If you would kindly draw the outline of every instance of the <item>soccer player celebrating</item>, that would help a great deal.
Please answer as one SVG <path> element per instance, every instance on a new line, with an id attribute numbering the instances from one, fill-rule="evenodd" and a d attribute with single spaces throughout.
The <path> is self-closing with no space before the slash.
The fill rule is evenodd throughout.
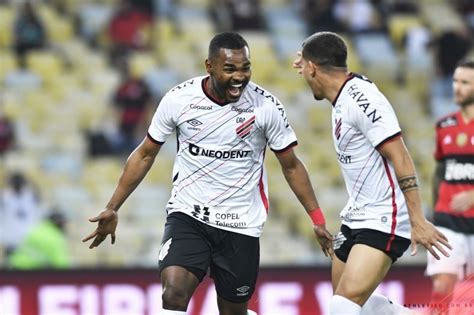
<path id="1" fill-rule="evenodd" d="M 447 238 L 425 219 L 422 211 L 417 179 L 413 163 L 404 143 L 396 116 L 389 102 L 373 83 L 363 76 L 348 71 L 346 63 L 347 55 L 347 48 L 344 41 L 339 35 L 329 32 L 320 32 L 312 35 L 304 41 L 301 56 L 294 62 L 294 66 L 307 82 L 316 100 L 326 99 L 332 103 L 333 140 L 349 196 L 349 200 L 341 212 L 342 223 L 340 231 L 334 241 L 335 256 L 332 263 L 332 278 L 334 294 L 330 302 L 330 315 L 371 314 L 397 314 L 403 311 L 402 306 L 391 303 L 386 297 L 371 294 L 382 281 L 393 263 L 398 259 L 409 246 L 411 238 L 412 255 L 416 254 L 418 244 L 423 245 L 435 258 L 440 259 L 436 249 L 444 255 L 449 256 L 444 246 L 450 248 Z"/>
<path id="2" fill-rule="evenodd" d="M 159 258 L 159 268 L 163 289 L 162 299 L 163 307 L 161 314 L 185 314 L 189 302 L 194 291 L 209 269 L 216 286 L 220 315 L 247 315 L 247 305 L 254 291 L 259 267 L 259 240 L 268 212 L 268 200 L 264 158 L 267 145 L 275 153 L 287 182 L 312 219 L 316 237 L 326 255 L 332 255 L 332 236 L 326 229 L 323 215 L 317 201 L 306 168 L 294 152 L 297 139 L 287 119 L 283 105 L 275 96 L 251 81 L 251 64 L 248 44 L 239 34 L 227 32 L 216 35 L 211 41 L 205 65 L 208 75 L 187 80 L 170 90 L 162 99 L 153 118 L 146 137 L 130 156 L 125 166 L 117 187 L 104 211 L 89 221 L 98 222 L 98 228 L 83 240 L 94 239 L 89 248 L 97 247 L 110 234 L 114 243 L 119 208 L 148 172 L 163 144 L 172 132 L 177 131 L 178 149 L 173 170 L 173 187 L 170 199 L 166 206 L 167 218 Z"/>

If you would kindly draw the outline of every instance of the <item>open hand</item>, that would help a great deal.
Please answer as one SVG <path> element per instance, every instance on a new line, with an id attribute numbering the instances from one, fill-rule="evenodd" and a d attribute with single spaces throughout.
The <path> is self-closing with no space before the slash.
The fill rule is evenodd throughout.
<path id="1" fill-rule="evenodd" d="M 81 241 L 86 242 L 91 239 L 95 238 L 89 247 L 91 249 L 100 245 L 106 238 L 109 233 L 111 236 L 111 244 L 115 244 L 115 233 L 116 227 L 118 223 L 118 215 L 116 211 L 109 209 L 107 209 L 102 211 L 95 217 L 89 219 L 90 222 L 98 222 L 97 228 L 90 234 Z"/>
<path id="2" fill-rule="evenodd" d="M 320 245 L 322 250 L 326 257 L 330 257 L 332 258 L 334 254 L 333 245 L 333 240 L 334 238 L 328 230 L 327 232 L 325 225 L 314 225 L 313 228 L 316 238 Z"/>
<path id="3" fill-rule="evenodd" d="M 418 243 L 425 247 L 438 261 L 440 257 L 433 247 L 434 247 L 445 256 L 448 257 L 450 256 L 444 247 L 445 247 L 451 250 L 452 248 L 448 241 L 447 237 L 442 233 L 435 228 L 434 225 L 426 220 L 424 220 L 416 224 L 412 224 L 411 240 L 412 250 L 411 255 L 414 256 L 417 251 L 417 245 Z"/>

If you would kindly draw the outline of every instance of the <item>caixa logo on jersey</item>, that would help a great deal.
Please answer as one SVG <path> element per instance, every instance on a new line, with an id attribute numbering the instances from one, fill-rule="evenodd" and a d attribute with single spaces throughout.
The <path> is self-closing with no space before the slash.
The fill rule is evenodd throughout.
<path id="1" fill-rule="evenodd" d="M 231 150 L 227 151 L 215 150 L 206 149 L 198 146 L 194 144 L 190 144 L 189 147 L 189 151 L 192 155 L 197 156 L 203 156 L 220 159 L 235 159 L 244 158 L 249 156 L 251 151 L 249 150 Z"/>

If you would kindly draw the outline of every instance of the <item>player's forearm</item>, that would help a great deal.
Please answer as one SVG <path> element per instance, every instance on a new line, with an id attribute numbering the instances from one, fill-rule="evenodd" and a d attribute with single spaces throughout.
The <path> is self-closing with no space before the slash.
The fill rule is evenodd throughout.
<path id="1" fill-rule="evenodd" d="M 403 192 L 407 205 L 409 217 L 411 224 L 411 225 L 415 224 L 421 220 L 425 220 L 425 217 L 422 210 L 421 201 L 419 190 L 413 190 L 409 191 Z"/>
<path id="2" fill-rule="evenodd" d="M 415 170 L 414 164 L 411 158 L 407 152 L 402 155 L 400 159 L 393 161 L 394 166 L 397 179 L 399 185 L 404 195 L 407 205 L 410 222 L 413 224 L 420 220 L 424 220 L 425 218 L 422 210 L 421 203 L 421 198 L 419 190 L 419 185 Z"/>
<path id="3" fill-rule="evenodd" d="M 319 207 L 319 205 L 316 197 L 310 180 L 309 175 L 303 163 L 300 161 L 292 168 L 283 170 L 284 175 L 290 187 L 300 202 L 304 207 L 308 211 Z"/>
<path id="4" fill-rule="evenodd" d="M 118 211 L 121 206 L 126 200 L 129 196 L 136 188 L 143 179 L 153 164 L 154 160 L 154 157 L 148 156 L 142 156 L 137 149 L 132 153 L 127 162 L 121 175 L 117 186 L 110 200 L 107 205 L 107 209 L 111 209 Z"/>
<path id="5" fill-rule="evenodd" d="M 474 207 L 474 189 L 472 190 L 466 191 L 466 195 L 468 199 L 468 207 L 470 208 Z"/>

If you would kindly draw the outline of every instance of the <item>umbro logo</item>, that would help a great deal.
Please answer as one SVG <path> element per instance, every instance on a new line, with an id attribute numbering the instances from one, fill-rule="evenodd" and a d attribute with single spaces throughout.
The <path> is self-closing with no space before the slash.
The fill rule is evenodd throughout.
<path id="1" fill-rule="evenodd" d="M 203 124 L 203 123 L 196 119 L 190 119 L 192 120 L 188 120 L 187 123 L 194 127 L 198 126 Z"/>
<path id="2" fill-rule="evenodd" d="M 250 288 L 249 286 L 245 286 L 244 284 L 244 286 L 237 288 L 236 291 L 238 291 L 236 295 L 239 296 L 244 296 L 249 294 L 249 292 L 248 292 Z"/>
<path id="3" fill-rule="evenodd" d="M 346 241 L 346 237 L 341 233 L 343 232 L 339 232 L 336 236 L 333 243 L 333 249 L 336 250 L 340 248 L 342 244 Z"/>
<path id="4" fill-rule="evenodd" d="M 159 252 L 159 261 L 162 261 L 167 255 L 169 251 L 170 246 L 172 241 L 172 238 L 171 238 L 168 240 L 163 244 L 162 245 Z"/>

